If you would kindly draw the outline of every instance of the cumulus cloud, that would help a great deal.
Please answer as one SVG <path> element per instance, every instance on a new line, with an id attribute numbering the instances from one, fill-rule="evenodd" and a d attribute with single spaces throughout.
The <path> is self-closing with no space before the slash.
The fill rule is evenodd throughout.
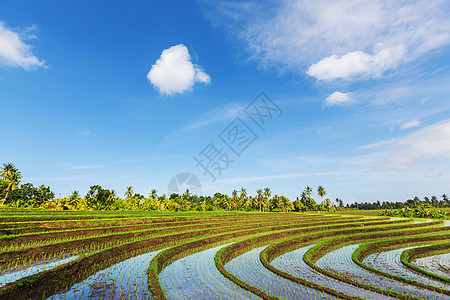
<path id="1" fill-rule="evenodd" d="M 325 59 L 343 64 L 348 61 L 360 61 L 362 70 L 350 62 L 344 65 L 348 68 L 343 74 L 322 73 L 326 77 L 378 76 L 387 69 L 395 67 L 397 63 L 413 60 L 429 51 L 450 44 L 450 22 L 448 1 L 441 0 L 433 1 L 425 0 L 395 1 L 373 0 L 367 1 L 345 0 L 340 1 L 324 0 L 311 1 L 305 0 L 280 1 L 276 3 L 264 1 L 251 0 L 246 2 L 234 1 L 223 1 L 210 6 L 206 13 L 213 24 L 227 29 L 233 37 L 242 42 L 251 59 L 257 61 L 264 67 L 280 67 L 300 71 L 313 64 Z M 383 43 L 385 47 L 372 53 L 375 45 Z M 376 72 L 368 71 L 366 66 L 376 66 Z M 380 57 L 388 57 L 388 63 L 383 63 Z M 356 70 L 350 68 L 349 63 Z"/>
<path id="2" fill-rule="evenodd" d="M 148 80 L 153 84 L 154 88 L 158 90 L 160 94 L 167 95 L 181 94 L 186 91 L 191 90 L 195 82 L 210 83 L 210 76 L 203 71 L 201 67 L 192 63 L 190 55 L 187 48 L 182 43 L 164 50 L 163 51 L 160 57 L 152 67 L 147 76 Z"/>
<path id="3" fill-rule="evenodd" d="M 405 46 L 399 46 L 388 48 L 382 45 L 376 45 L 373 56 L 361 51 L 349 52 L 341 56 L 333 55 L 329 56 L 310 66 L 307 71 L 307 74 L 320 80 L 331 80 L 340 79 L 349 80 L 357 78 L 379 77 L 386 71 L 394 68 L 402 57 L 404 56 L 405 50 Z"/>
<path id="4" fill-rule="evenodd" d="M 337 91 L 327 97 L 324 104 L 326 105 L 324 106 L 343 105 L 350 104 L 354 101 L 353 100 L 350 96 L 350 93 L 344 93 Z"/>
<path id="5" fill-rule="evenodd" d="M 420 126 L 421 122 L 417 120 L 411 120 L 413 121 L 403 123 L 400 128 L 403 130 L 405 130 L 411 128 Z"/>
<path id="6" fill-rule="evenodd" d="M 8 28 L 5 22 L 0 21 L 0 66 L 16 67 L 20 67 L 26 70 L 29 70 L 38 67 L 45 67 L 45 62 L 32 54 L 31 46 L 25 43 L 23 39 L 35 38 L 35 36 L 29 33 L 37 28 L 33 26 L 22 33 L 17 32 L 10 28 Z"/>
<path id="7" fill-rule="evenodd" d="M 385 170 L 400 170 L 409 168 L 412 162 L 417 161 L 433 159 L 439 159 L 450 158 L 450 119 L 437 123 L 423 128 L 415 132 L 409 134 L 404 137 L 395 138 L 387 141 L 382 141 L 361 147 L 360 149 L 381 149 L 389 154 L 379 162 L 379 168 Z"/>

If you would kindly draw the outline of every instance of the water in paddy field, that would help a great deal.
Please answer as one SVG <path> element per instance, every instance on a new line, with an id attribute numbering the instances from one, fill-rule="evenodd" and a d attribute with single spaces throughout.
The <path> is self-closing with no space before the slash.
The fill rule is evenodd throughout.
<path id="1" fill-rule="evenodd" d="M 445 253 L 445 254 L 430 256 L 417 259 L 411 263 L 425 270 L 436 274 L 450 279 L 450 253 Z"/>
<path id="2" fill-rule="evenodd" d="M 444 299 L 448 300 L 448 296 L 430 290 L 422 289 L 418 287 L 376 274 L 372 273 L 353 262 L 352 257 L 353 252 L 357 249 L 359 245 L 349 245 L 335 250 L 328 253 L 317 261 L 316 265 L 321 268 L 332 272 L 357 282 L 377 287 L 385 290 L 389 290 L 403 294 L 423 299 Z"/>
<path id="3" fill-rule="evenodd" d="M 273 260 L 271 264 L 278 269 L 297 277 L 340 292 L 349 295 L 366 299 L 395 299 L 388 296 L 361 288 L 355 286 L 341 281 L 325 275 L 315 270 L 303 261 L 304 254 L 314 245 L 303 247 L 282 255 Z"/>
<path id="4" fill-rule="evenodd" d="M 58 259 L 48 259 L 26 268 L 20 270 L 16 270 L 16 268 L 6 270 L 2 270 L 0 274 L 0 287 L 20 279 L 26 277 L 48 270 L 52 269 L 60 265 L 65 264 L 71 261 L 75 260 L 80 256 L 73 256 L 66 258 L 62 259 L 56 258 Z"/>
<path id="5" fill-rule="evenodd" d="M 267 294 L 286 299 L 335 299 L 336 297 L 291 281 L 277 275 L 264 267 L 259 258 L 260 254 L 267 246 L 252 249 L 251 250 L 232 260 L 225 265 L 225 268 L 234 275 L 243 281 L 263 291 Z"/>
<path id="6" fill-rule="evenodd" d="M 219 299 L 261 299 L 261 298 L 242 288 L 226 278 L 219 272 L 215 265 L 214 258 L 217 252 L 223 247 L 228 245 L 223 245 L 213 248 L 187 256 L 174 262 L 165 268 L 158 277 L 168 299 L 194 299 L 198 300 Z"/>
<path id="7" fill-rule="evenodd" d="M 419 282 L 442 289 L 446 290 L 450 290 L 450 284 L 437 281 L 426 276 L 412 271 L 406 267 L 401 263 L 401 255 L 403 251 L 414 248 L 416 247 L 407 247 L 409 248 L 404 248 L 381 252 L 382 253 L 375 253 L 368 256 L 362 262 L 374 268 L 387 273 L 405 278 Z"/>
<path id="8" fill-rule="evenodd" d="M 139 255 L 126 260 L 100 271 L 81 282 L 74 285 L 68 290 L 59 293 L 47 298 L 47 300 L 66 299 L 152 299 L 148 286 L 147 272 L 150 262 L 161 250 Z"/>

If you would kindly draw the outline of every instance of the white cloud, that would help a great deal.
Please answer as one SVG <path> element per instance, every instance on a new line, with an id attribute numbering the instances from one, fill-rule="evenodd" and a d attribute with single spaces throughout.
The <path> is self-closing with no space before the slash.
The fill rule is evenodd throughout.
<path id="1" fill-rule="evenodd" d="M 433 170 L 429 173 L 428 173 L 423 177 L 438 177 L 442 176 L 442 174 L 439 170 L 435 169 Z"/>
<path id="2" fill-rule="evenodd" d="M 325 0 L 310 1 L 304 0 L 281 1 L 276 3 L 255 0 L 243 3 L 238 1 L 223 1 L 210 6 L 207 15 L 213 24 L 227 29 L 233 37 L 244 43 L 251 59 L 260 62 L 263 67 L 287 68 L 302 72 L 304 68 L 333 55 L 347 59 L 375 60 L 376 72 L 364 71 L 354 75 L 378 75 L 386 69 L 392 68 L 400 58 L 404 61 L 410 61 L 429 51 L 450 44 L 450 22 L 448 1 L 443 0 L 431 1 L 427 0 L 397 1 L 372 0 L 368 1 L 346 0 L 339 1 Z M 380 61 L 381 53 L 368 54 L 381 42 L 385 47 L 381 51 L 390 61 L 385 64 Z M 399 55 L 397 47 L 404 47 L 404 55 Z"/>
<path id="3" fill-rule="evenodd" d="M 403 130 L 405 130 L 411 128 L 420 126 L 421 122 L 417 120 L 411 120 L 413 121 L 403 123 L 400 128 Z"/>
<path id="4" fill-rule="evenodd" d="M 327 97 L 325 101 L 325 106 L 342 105 L 344 105 L 349 104 L 353 102 L 353 100 L 350 96 L 350 93 L 344 93 L 336 91 Z"/>
<path id="5" fill-rule="evenodd" d="M 33 55 L 30 45 L 26 44 L 23 40 L 25 38 L 35 38 L 35 36 L 29 33 L 37 28 L 33 26 L 29 28 L 22 34 L 16 32 L 12 29 L 8 28 L 4 22 L 0 21 L 0 66 L 16 67 L 20 67 L 26 70 L 29 70 L 38 67 L 45 67 L 45 62 Z"/>
<path id="6" fill-rule="evenodd" d="M 360 149 L 381 149 L 388 154 L 379 163 L 379 168 L 383 170 L 397 170 L 408 169 L 412 162 L 433 159 L 443 159 L 450 158 L 450 119 L 438 123 L 423 128 L 415 132 L 409 134 L 404 137 L 395 138 L 390 140 L 382 141 L 361 147 Z"/>
<path id="7" fill-rule="evenodd" d="M 405 50 L 405 46 L 398 46 L 390 48 L 387 48 L 382 45 L 376 45 L 373 56 L 361 51 L 349 52 L 342 56 L 332 55 L 325 58 L 316 63 L 311 65 L 307 71 L 307 74 L 320 80 L 331 80 L 340 79 L 349 80 L 357 78 L 379 77 L 386 71 L 395 68 L 399 60 L 404 56 Z"/>
<path id="8" fill-rule="evenodd" d="M 191 90 L 195 82 L 210 83 L 210 76 L 204 72 L 200 66 L 196 65 L 191 62 L 191 57 L 187 49 L 182 43 L 164 50 L 163 49 L 161 56 L 152 67 L 147 76 L 148 79 L 157 90 L 162 94 L 168 95 L 181 94 L 186 91 Z"/>

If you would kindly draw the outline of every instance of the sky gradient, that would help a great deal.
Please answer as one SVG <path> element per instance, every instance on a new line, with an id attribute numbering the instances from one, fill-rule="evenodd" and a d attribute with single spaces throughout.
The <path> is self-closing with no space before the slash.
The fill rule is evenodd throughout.
<path id="1" fill-rule="evenodd" d="M 201 181 L 202 194 L 229 193 L 244 186 L 252 196 L 258 188 L 271 187 L 273 194 L 286 195 L 293 201 L 306 186 L 324 185 L 331 200 L 339 196 L 345 203 L 382 200 L 401 201 L 414 197 L 449 194 L 450 168 L 450 1 L 276 1 L 272 2 L 204 1 L 12 1 L 0 0 L 0 163 L 15 163 L 26 182 L 49 185 L 56 194 L 64 196 L 77 189 L 84 195 L 91 185 L 97 184 L 123 195 L 127 186 L 133 186 L 135 192 L 147 195 L 154 188 L 165 194 L 170 179 L 181 172 L 193 173 Z M 197 161 L 206 162 L 207 154 L 214 159 L 206 173 Z M 240 149 L 233 152 L 228 140 Z"/>

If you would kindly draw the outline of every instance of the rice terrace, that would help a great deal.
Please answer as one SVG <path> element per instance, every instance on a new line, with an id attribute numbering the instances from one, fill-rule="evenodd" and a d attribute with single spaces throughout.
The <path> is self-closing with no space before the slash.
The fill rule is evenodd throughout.
<path id="1" fill-rule="evenodd" d="M 365 215 L 309 212 L 271 213 L 249 212 L 186 212 L 170 213 L 156 212 L 27 210 L 10 208 L 1 210 L 1 258 L 0 299 L 412 299 L 450 299 L 449 261 L 450 257 L 450 227 L 448 221 L 436 220 L 418 221 L 406 218 L 374 217 Z"/>

